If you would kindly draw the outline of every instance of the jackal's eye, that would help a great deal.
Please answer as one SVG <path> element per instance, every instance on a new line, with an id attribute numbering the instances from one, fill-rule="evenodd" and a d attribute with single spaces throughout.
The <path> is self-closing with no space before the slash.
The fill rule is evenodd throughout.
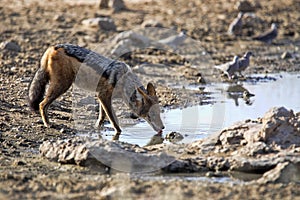
<path id="1" fill-rule="evenodd" d="M 148 115 L 148 111 L 147 111 L 144 109 L 142 109 L 139 114 L 141 117 L 146 117 Z"/>
<path id="2" fill-rule="evenodd" d="M 149 108 L 148 108 L 145 106 L 143 106 L 139 111 L 139 116 L 144 117 L 146 117 L 149 113 Z"/>

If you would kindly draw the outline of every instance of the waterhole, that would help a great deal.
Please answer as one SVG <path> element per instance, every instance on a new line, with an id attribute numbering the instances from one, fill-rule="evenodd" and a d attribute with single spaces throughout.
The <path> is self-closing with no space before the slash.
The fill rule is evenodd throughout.
<path id="1" fill-rule="evenodd" d="M 142 120 L 135 125 L 123 123 L 122 128 L 123 131 L 118 140 L 141 146 L 166 142 L 189 143 L 196 140 L 207 137 L 207 136 L 233 124 L 236 122 L 261 117 L 271 108 L 277 106 L 283 106 L 296 112 L 300 112 L 300 74 L 281 73 L 279 74 L 257 75 L 251 75 L 244 81 L 240 83 L 212 83 L 204 86 L 204 91 L 209 92 L 212 98 L 213 103 L 206 105 L 195 105 L 190 107 L 173 109 L 166 109 L 161 115 L 165 128 L 162 136 L 157 136 L 148 123 Z M 101 132 L 101 137 L 111 140 L 114 134 L 113 130 L 109 129 Z M 199 90 L 199 86 L 186 86 L 194 90 Z M 176 132 L 180 137 L 169 135 L 172 132 Z M 105 127 L 111 127 L 108 123 Z"/>

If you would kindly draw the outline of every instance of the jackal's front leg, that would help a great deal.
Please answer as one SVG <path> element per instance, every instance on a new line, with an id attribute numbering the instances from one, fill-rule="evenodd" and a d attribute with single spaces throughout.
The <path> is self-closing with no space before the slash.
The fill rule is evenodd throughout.
<path id="1" fill-rule="evenodd" d="M 99 99 L 101 103 L 101 109 L 99 110 L 103 109 L 110 122 L 113 126 L 115 130 L 117 136 L 118 135 L 122 132 L 121 131 L 120 127 L 118 121 L 118 120 L 115 114 L 115 113 L 112 108 L 111 102 L 111 98 L 101 99 L 99 97 Z M 101 122 L 101 118 L 100 121 L 98 122 Z M 104 115 L 100 116 L 103 117 L 103 116 Z"/>

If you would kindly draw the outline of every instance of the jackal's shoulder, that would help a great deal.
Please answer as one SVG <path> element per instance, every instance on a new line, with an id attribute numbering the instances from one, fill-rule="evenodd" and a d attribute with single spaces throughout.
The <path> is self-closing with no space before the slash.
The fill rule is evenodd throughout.
<path id="1" fill-rule="evenodd" d="M 115 61 L 111 59 L 101 55 L 95 52 L 90 50 L 76 45 L 70 44 L 58 44 L 54 46 L 55 51 L 56 50 L 60 48 L 63 48 L 66 54 L 69 56 L 76 58 L 78 61 L 94 68 L 95 67 L 102 67 L 111 65 Z"/>

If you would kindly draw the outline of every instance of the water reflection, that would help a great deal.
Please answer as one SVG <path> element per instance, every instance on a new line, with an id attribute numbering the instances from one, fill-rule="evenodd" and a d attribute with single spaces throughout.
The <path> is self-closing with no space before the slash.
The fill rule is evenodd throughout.
<path id="1" fill-rule="evenodd" d="M 150 140 L 145 146 L 149 146 L 158 144 L 162 144 L 164 140 L 164 137 L 163 139 L 162 134 L 156 134 L 152 136 Z"/>
<path id="2" fill-rule="evenodd" d="M 236 85 L 232 85 L 228 86 L 227 91 L 226 89 L 227 97 L 227 98 L 232 99 L 233 99 L 236 106 L 239 106 L 239 101 L 237 100 L 242 99 L 245 103 L 247 105 L 251 105 L 253 104 L 253 100 L 252 102 L 251 97 L 255 96 L 255 94 L 250 93 L 246 88 L 239 84 L 234 84 Z"/>

